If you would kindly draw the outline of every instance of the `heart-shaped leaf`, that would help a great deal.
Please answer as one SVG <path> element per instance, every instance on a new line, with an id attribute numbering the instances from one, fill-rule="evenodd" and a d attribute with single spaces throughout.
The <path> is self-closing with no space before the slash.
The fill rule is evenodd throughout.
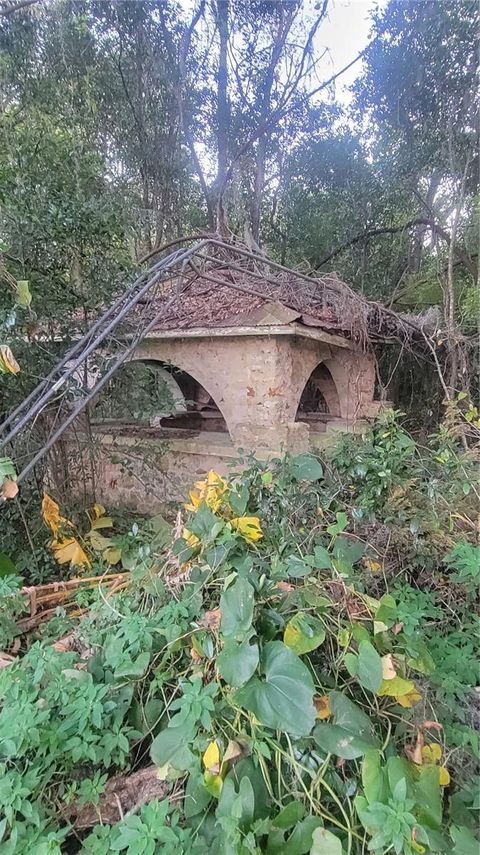
<path id="1" fill-rule="evenodd" d="M 304 480 L 312 482 L 319 480 L 323 477 L 323 469 L 319 461 L 313 455 L 306 453 L 293 457 L 291 461 L 291 475 L 297 480 Z"/>
<path id="2" fill-rule="evenodd" d="M 261 658 L 261 669 L 265 679 L 252 678 L 243 688 L 236 691 L 235 702 L 251 711 L 264 726 L 298 735 L 307 735 L 311 730 L 315 721 L 315 708 L 313 703 L 314 687 L 310 672 L 298 657 L 282 642 L 272 641 L 265 645 Z"/>
<path id="3" fill-rule="evenodd" d="M 250 644 L 250 636 L 239 643 L 231 638 L 227 638 L 222 651 L 218 657 L 217 662 L 219 673 L 228 684 L 235 687 L 239 687 L 243 685 L 252 677 L 259 663 L 259 649 L 256 643 Z"/>
<path id="4" fill-rule="evenodd" d="M 312 651 L 322 644 L 325 638 L 325 630 L 321 621 L 307 614 L 301 613 L 297 613 L 289 622 L 285 628 L 284 635 L 284 642 L 295 654 L 300 655 Z"/>
<path id="5" fill-rule="evenodd" d="M 317 828 L 313 833 L 313 842 L 310 851 L 310 855 L 342 855 L 343 851 L 340 839 L 330 831 L 324 828 Z"/>
<path id="6" fill-rule="evenodd" d="M 372 644 L 368 641 L 361 641 L 359 645 L 359 650 L 357 664 L 357 677 L 361 686 L 370 691 L 377 692 L 382 684 L 383 674 L 382 659 Z"/>
<path id="7" fill-rule="evenodd" d="M 315 728 L 313 734 L 315 740 L 322 749 L 345 759 L 354 759 L 363 755 L 370 749 L 378 747 L 379 742 L 375 735 L 369 718 L 356 704 L 340 692 L 331 692 L 329 696 L 329 704 L 333 718 L 333 722 L 318 724 Z"/>
<path id="8" fill-rule="evenodd" d="M 220 599 L 221 625 L 221 631 L 224 636 L 231 636 L 239 640 L 243 639 L 245 635 L 249 630 L 252 622 L 254 605 L 254 592 L 253 588 L 247 580 L 239 576 L 234 583 L 223 593 Z"/>

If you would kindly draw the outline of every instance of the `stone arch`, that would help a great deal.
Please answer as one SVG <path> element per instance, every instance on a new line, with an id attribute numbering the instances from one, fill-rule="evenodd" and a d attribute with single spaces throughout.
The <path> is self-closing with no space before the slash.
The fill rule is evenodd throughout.
<path id="1" fill-rule="evenodd" d="M 309 420 L 328 415 L 337 418 L 341 417 L 341 398 L 333 375 L 330 367 L 334 360 L 323 360 L 318 363 L 310 374 L 300 394 L 295 417 L 296 421 Z"/>
<path id="2" fill-rule="evenodd" d="M 140 344 L 134 355 L 134 359 L 144 359 L 155 360 L 169 366 L 173 370 L 188 375 L 208 393 L 218 409 L 225 423 L 224 430 L 231 438 L 235 424 L 233 412 L 235 402 L 231 395 L 226 394 L 225 379 L 225 372 L 219 371 L 219 366 L 224 367 L 224 353 L 222 349 L 217 350 L 213 347 L 206 348 L 204 342 L 185 339 L 159 340 L 150 340 L 146 339 Z"/>
<path id="3" fill-rule="evenodd" d="M 119 366 L 112 379 L 113 381 L 125 367 L 134 363 L 155 367 L 156 374 L 164 380 L 175 408 L 173 414 L 166 411 L 158 411 L 153 420 L 153 426 L 162 427 L 184 427 L 194 430 L 218 430 L 229 433 L 228 425 L 223 408 L 223 402 L 219 404 L 217 398 L 199 377 L 200 372 L 195 369 L 190 371 L 190 366 L 179 365 L 168 358 L 156 353 L 152 353 L 146 348 L 139 348 L 131 357 Z M 198 403 L 197 411 L 201 412 L 203 408 L 209 409 L 209 402 L 218 410 L 217 426 L 207 427 L 198 419 L 191 424 L 179 423 L 175 424 L 171 417 L 180 419 L 189 415 L 195 408 L 191 403 Z M 87 374 L 87 388 L 91 389 L 98 380 L 101 372 L 95 367 L 91 366 Z M 92 402 L 93 412 L 97 407 L 106 389 L 102 389 L 94 398 Z M 83 386 L 83 377 L 78 376 L 79 387 Z M 192 395 L 195 391 L 200 393 L 198 397 Z"/>
<path id="4" fill-rule="evenodd" d="M 178 388 L 183 402 L 183 411 L 178 410 L 173 413 L 164 415 L 159 423 L 162 428 L 180 428 L 204 431 L 213 431 L 225 433 L 229 433 L 228 427 L 222 408 L 218 403 L 216 399 L 210 392 L 191 372 L 171 363 L 160 362 L 161 369 Z"/>

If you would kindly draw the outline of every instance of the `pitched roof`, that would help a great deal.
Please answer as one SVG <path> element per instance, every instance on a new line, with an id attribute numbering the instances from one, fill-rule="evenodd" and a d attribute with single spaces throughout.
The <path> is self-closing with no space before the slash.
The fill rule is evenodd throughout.
<path id="1" fill-rule="evenodd" d="M 335 276 L 324 277 L 307 281 L 292 272 L 287 275 L 272 276 L 271 271 L 263 278 L 255 272 L 244 271 L 240 274 L 225 268 L 215 270 L 215 276 L 205 275 L 192 276 L 177 300 L 164 314 L 154 329 L 163 330 L 250 326 L 287 325 L 293 322 L 316 327 L 342 335 L 351 335 L 352 329 L 350 313 L 338 311 L 329 293 L 333 285 L 337 293 L 349 288 Z M 162 294 L 155 302 L 155 307 L 161 312 L 162 306 L 175 292 L 178 282 L 174 281 L 162 290 Z"/>

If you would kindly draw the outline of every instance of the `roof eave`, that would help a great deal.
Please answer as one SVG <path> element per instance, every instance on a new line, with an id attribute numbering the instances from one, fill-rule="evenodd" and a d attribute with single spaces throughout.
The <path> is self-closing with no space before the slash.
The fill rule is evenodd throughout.
<path id="1" fill-rule="evenodd" d="M 217 327 L 199 327 L 183 329 L 178 328 L 165 330 L 165 329 L 152 330 L 145 338 L 152 340 L 199 338 L 229 338 L 249 336 L 295 336 L 314 340 L 345 349 L 354 349 L 354 344 L 344 337 L 330 333 L 318 328 L 310 328 L 298 323 L 293 323 L 286 325 L 239 326 Z"/>

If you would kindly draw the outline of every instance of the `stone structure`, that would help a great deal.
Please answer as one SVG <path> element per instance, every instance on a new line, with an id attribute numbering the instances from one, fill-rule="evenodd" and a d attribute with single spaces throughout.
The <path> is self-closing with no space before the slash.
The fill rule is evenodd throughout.
<path id="1" fill-rule="evenodd" d="M 324 447 L 334 439 L 337 431 L 359 431 L 380 407 L 374 400 L 375 368 L 372 357 L 352 342 L 341 322 L 329 313 L 306 314 L 281 302 L 239 294 L 226 285 L 203 292 L 189 295 L 176 313 L 162 320 L 162 326 L 150 333 L 139 346 L 133 359 L 149 363 L 168 373 L 170 390 L 175 387 L 175 412 L 169 416 L 162 415 L 143 426 L 97 424 L 97 495 L 110 506 L 118 502 L 134 508 L 156 510 L 168 499 L 177 498 L 192 481 L 202 477 L 210 467 L 224 474 L 240 449 L 253 452 L 262 459 L 287 451 L 294 453 Z"/>

